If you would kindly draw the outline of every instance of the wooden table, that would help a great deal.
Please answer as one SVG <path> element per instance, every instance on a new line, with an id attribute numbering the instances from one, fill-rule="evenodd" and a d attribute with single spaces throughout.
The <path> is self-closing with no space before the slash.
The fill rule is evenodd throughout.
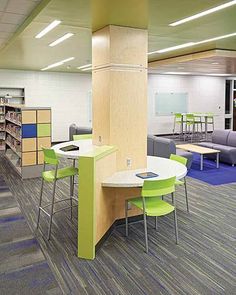
<path id="1" fill-rule="evenodd" d="M 220 151 L 218 150 L 213 149 L 200 146 L 193 144 L 179 144 L 181 145 L 177 145 L 176 147 L 187 151 L 200 154 L 201 159 L 200 162 L 200 170 L 203 170 L 203 161 L 204 155 L 209 154 L 216 154 L 216 167 L 219 168 L 219 155 Z"/>

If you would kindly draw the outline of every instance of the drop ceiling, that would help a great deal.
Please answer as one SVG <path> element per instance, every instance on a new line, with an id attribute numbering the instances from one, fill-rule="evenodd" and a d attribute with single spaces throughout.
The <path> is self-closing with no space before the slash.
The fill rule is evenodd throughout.
<path id="1" fill-rule="evenodd" d="M 72 56 L 76 58 L 69 63 L 51 70 L 56 71 L 79 72 L 78 67 L 91 62 L 91 43 L 92 31 L 97 29 L 107 24 L 113 24 L 147 28 L 149 35 L 149 52 L 190 42 L 194 42 L 236 32 L 235 20 L 236 10 L 236 5 L 213 14 L 176 27 L 171 27 L 167 24 L 227 2 L 223 0 L 138 0 L 56 0 L 35 1 L 31 0 L 0 0 L 0 9 L 0 41 L 3 45 L 0 51 L 0 68 L 12 69 L 39 70 L 51 64 Z M 182 67 L 192 68 L 193 64 L 186 60 L 184 65 L 178 63 L 174 66 L 168 65 L 168 59 L 178 56 L 188 55 L 193 53 L 218 49 L 236 51 L 236 36 L 228 39 L 221 40 L 166 53 L 150 55 L 149 62 L 156 61 L 162 61 L 162 68 L 159 72 Z M 203 65 L 201 69 L 205 72 L 212 70 L 218 72 L 229 70 L 235 74 L 235 65 L 227 68 L 227 65 L 232 63 L 236 57 L 230 57 L 230 60 L 226 58 L 221 60 L 222 67 L 212 67 L 213 61 Z M 40 40 L 33 37 L 55 19 L 63 20 L 61 24 Z M 62 43 L 52 48 L 47 45 L 68 32 L 74 33 L 74 36 Z M 9 19 L 8 30 L 3 22 L 7 17 L 6 13 L 15 13 L 14 17 Z M 167 68 L 163 69 L 163 62 L 167 64 Z M 161 64 L 155 64 L 155 68 L 159 68 Z"/>

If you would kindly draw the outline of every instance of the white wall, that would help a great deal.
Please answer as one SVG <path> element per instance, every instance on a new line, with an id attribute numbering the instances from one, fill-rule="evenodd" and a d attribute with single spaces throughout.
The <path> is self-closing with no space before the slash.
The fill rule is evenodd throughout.
<path id="1" fill-rule="evenodd" d="M 88 94 L 91 89 L 91 74 L 80 74 L 48 72 L 20 71 L 4 70 L 0 70 L 0 87 L 25 87 L 26 105 L 31 106 L 48 106 L 52 108 L 52 122 L 53 132 L 52 141 L 61 141 L 68 140 L 68 131 L 70 123 L 75 123 L 80 126 L 91 126 L 89 115 L 90 104 Z M 172 132 L 173 124 L 173 117 L 169 116 L 164 116 L 156 117 L 154 111 L 154 100 L 156 92 L 188 92 L 188 100 L 189 112 L 213 112 L 218 115 L 216 118 L 216 128 L 224 128 L 224 108 L 225 86 L 225 78 L 219 77 L 161 75 L 150 74 L 148 80 L 148 133 L 153 134 L 166 134 Z"/>
<path id="2" fill-rule="evenodd" d="M 70 123 L 75 123 L 81 126 L 90 126 L 92 122 L 89 122 L 89 104 L 88 93 L 91 89 L 91 75 L 87 74 L 80 74 L 48 72 L 20 71 L 0 70 L 0 87 L 25 87 L 25 98 L 27 106 L 43 106 L 52 108 L 52 128 L 53 132 L 52 141 L 61 141 L 68 140 L 68 131 Z"/>
<path id="3" fill-rule="evenodd" d="M 173 116 L 156 116 L 154 111 L 155 109 L 155 92 L 188 92 L 188 112 L 212 112 L 216 114 L 215 123 L 215 128 L 224 129 L 225 82 L 225 78 L 221 77 L 201 76 L 192 76 L 162 75 L 150 74 L 148 81 L 148 134 L 168 134 L 172 133 L 173 125 Z"/>

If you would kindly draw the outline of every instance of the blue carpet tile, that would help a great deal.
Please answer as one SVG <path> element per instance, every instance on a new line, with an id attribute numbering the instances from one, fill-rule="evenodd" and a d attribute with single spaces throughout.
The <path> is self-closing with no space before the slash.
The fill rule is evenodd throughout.
<path id="1" fill-rule="evenodd" d="M 49 295 L 62 294 L 62 293 L 44 256 L 37 241 L 34 237 L 24 217 L 21 213 L 20 209 L 16 201 L 3 179 L 0 176 L 0 295 L 18 295 L 16 294 L 24 295 L 28 294 L 41 295 L 45 294 Z"/>
<path id="2" fill-rule="evenodd" d="M 202 171 L 200 169 L 200 156 L 195 154 L 194 154 L 192 167 L 188 173 L 188 176 L 194 178 L 212 185 L 220 185 L 232 183 L 236 182 L 236 167 L 232 167 L 231 165 L 220 163 L 219 169 L 216 168 L 216 164 L 215 161 L 208 159 L 204 159 L 204 167 Z"/>

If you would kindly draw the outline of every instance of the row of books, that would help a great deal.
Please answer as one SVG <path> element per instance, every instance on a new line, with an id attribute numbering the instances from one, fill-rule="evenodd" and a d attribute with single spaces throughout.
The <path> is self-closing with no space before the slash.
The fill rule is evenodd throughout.
<path id="1" fill-rule="evenodd" d="M 6 142 L 11 145 L 11 146 L 16 152 L 20 152 L 21 150 L 21 143 L 13 137 L 11 135 L 7 134 L 6 138 Z"/>
<path id="2" fill-rule="evenodd" d="M 19 123 L 21 122 L 21 112 L 12 111 L 8 111 L 6 114 L 6 119 L 10 119 L 11 121 L 15 121 Z"/>
<path id="3" fill-rule="evenodd" d="M 6 127 L 6 131 L 10 132 L 12 135 L 16 137 L 20 140 L 21 136 L 21 127 L 18 126 L 10 123 L 7 123 Z"/>

